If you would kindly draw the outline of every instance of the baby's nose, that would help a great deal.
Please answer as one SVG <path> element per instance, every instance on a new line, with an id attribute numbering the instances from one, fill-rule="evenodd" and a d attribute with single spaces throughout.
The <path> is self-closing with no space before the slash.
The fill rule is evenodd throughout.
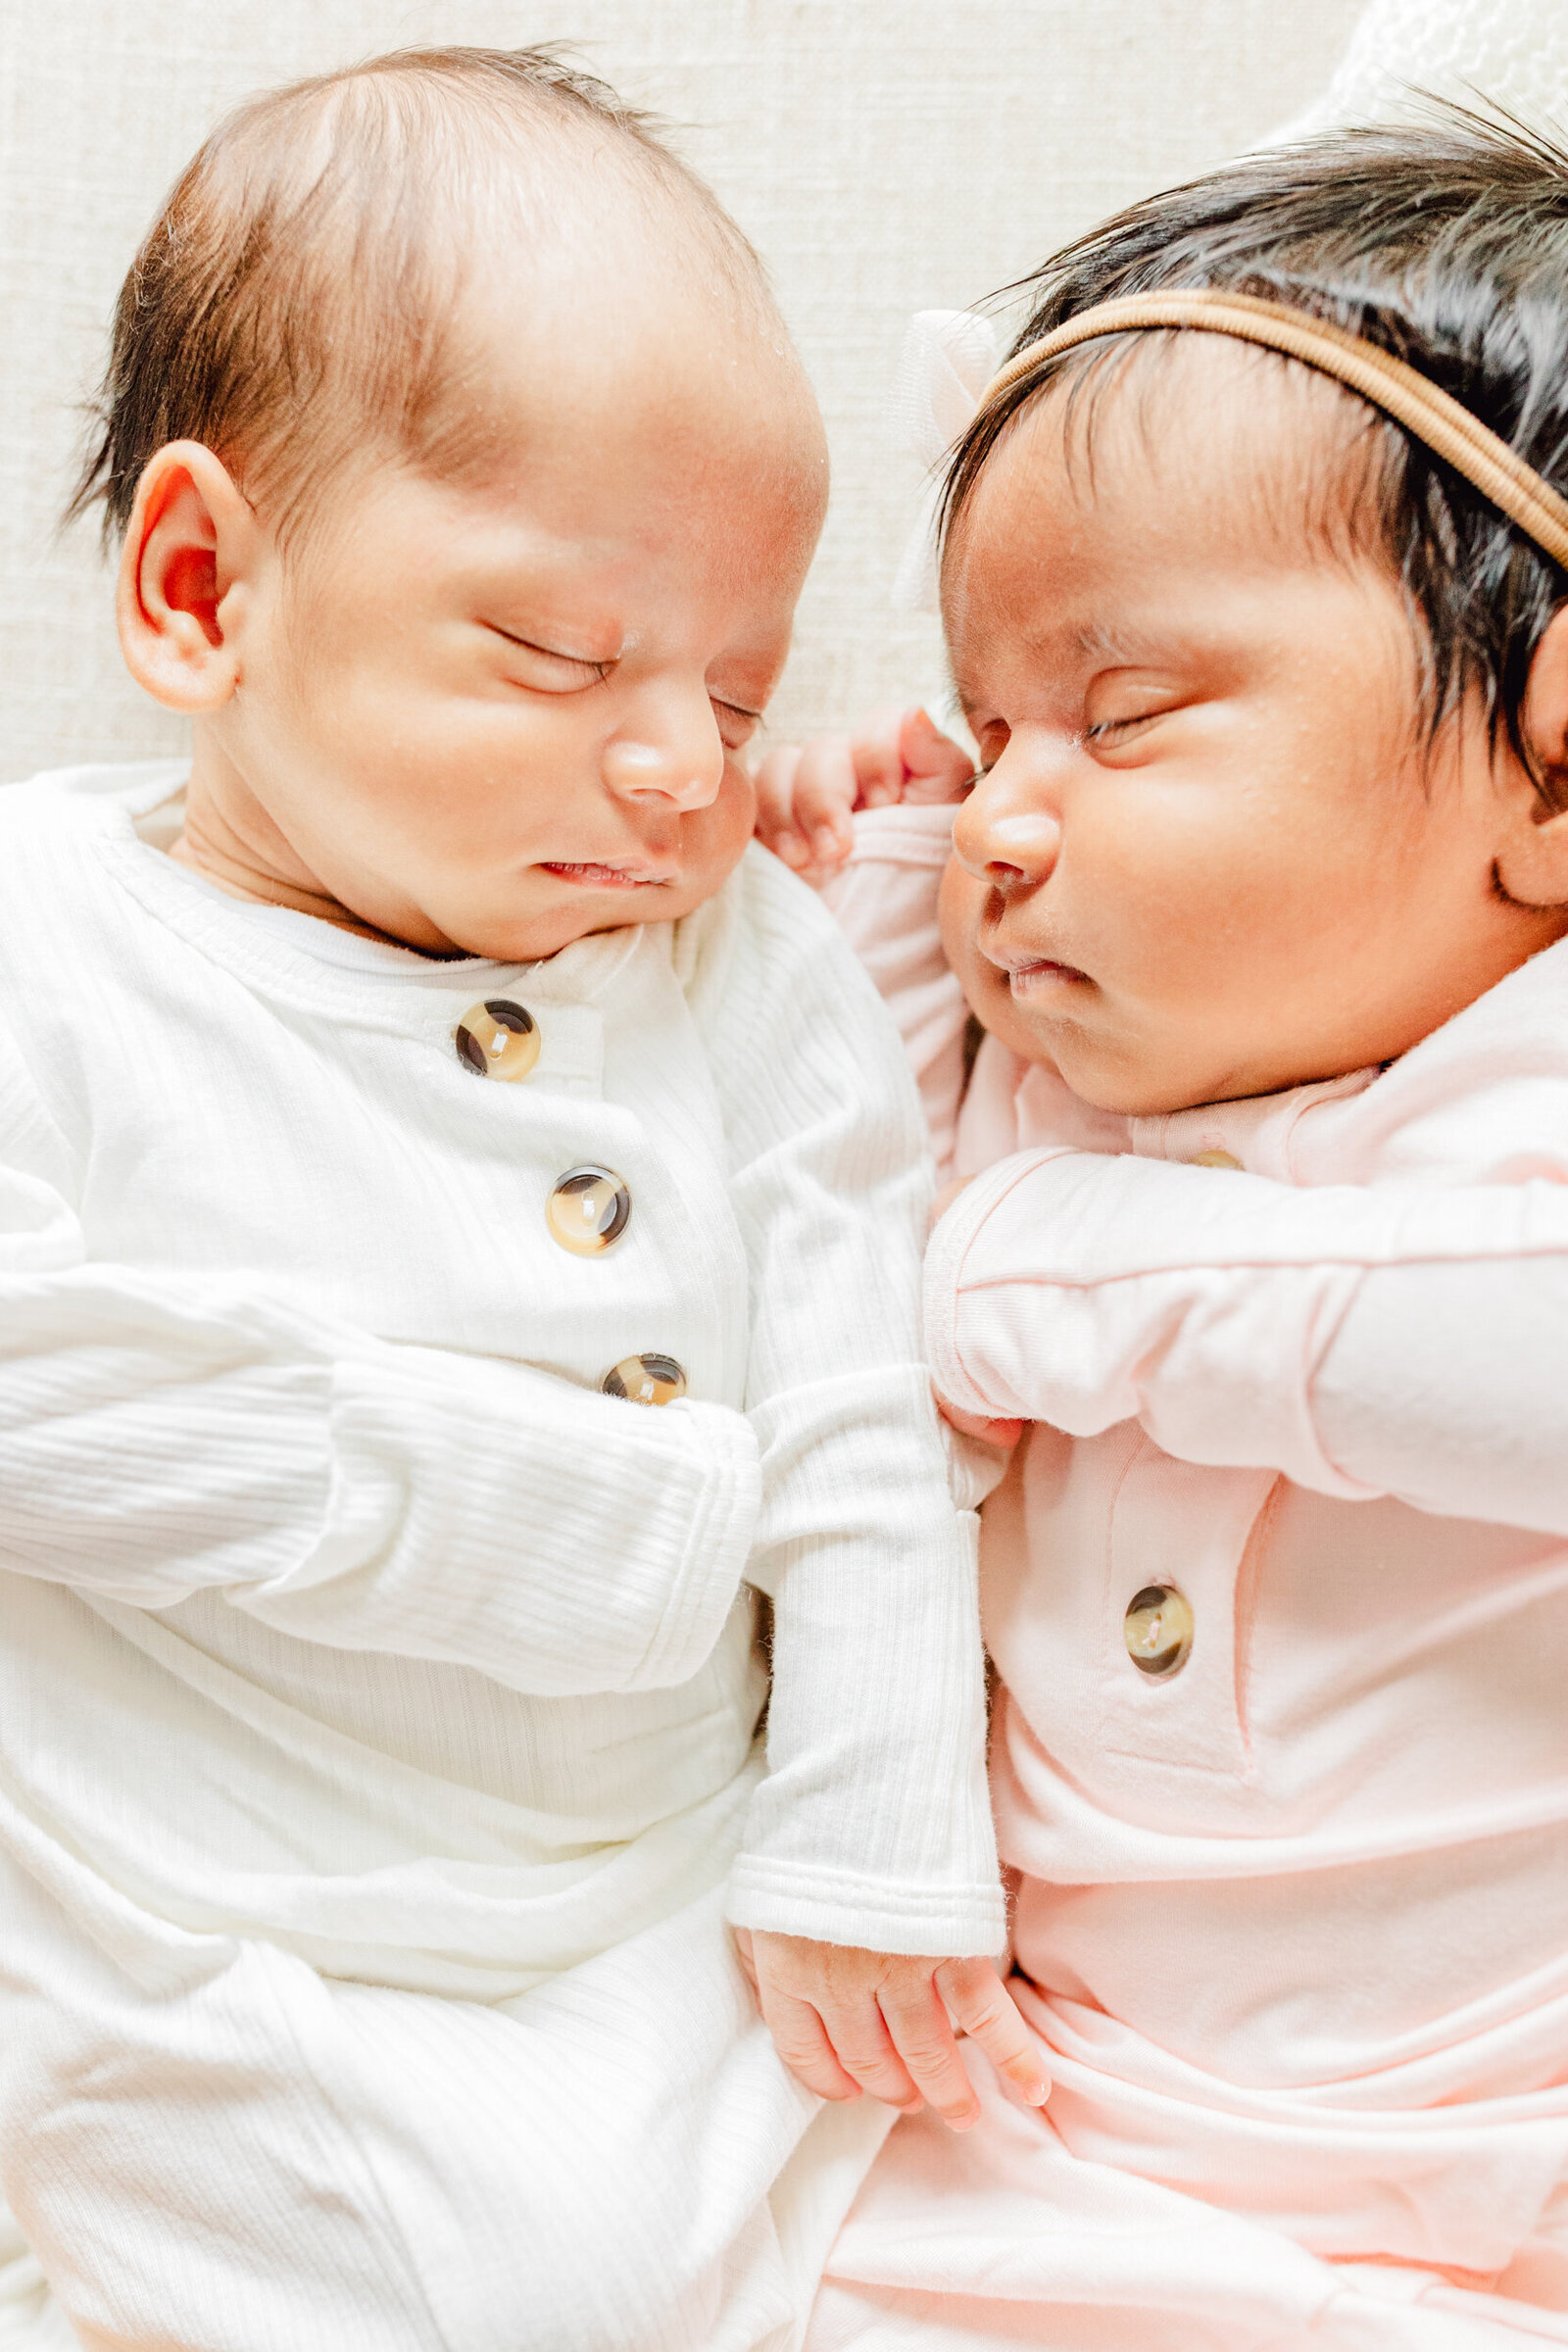
<path id="1" fill-rule="evenodd" d="M 961 807 L 955 826 L 954 845 L 956 854 L 967 871 L 996 888 L 1004 889 L 1040 881 L 1051 871 L 1059 854 L 1062 827 L 1056 817 L 1045 808 L 989 813 L 975 796 Z"/>
<path id="2" fill-rule="evenodd" d="M 723 778 L 723 750 L 715 729 L 710 724 L 707 740 L 693 729 L 693 740 L 672 734 L 667 742 L 641 742 L 620 738 L 608 745 L 603 756 L 603 773 L 612 790 L 624 797 L 657 796 L 684 808 L 706 806 L 713 799 Z"/>

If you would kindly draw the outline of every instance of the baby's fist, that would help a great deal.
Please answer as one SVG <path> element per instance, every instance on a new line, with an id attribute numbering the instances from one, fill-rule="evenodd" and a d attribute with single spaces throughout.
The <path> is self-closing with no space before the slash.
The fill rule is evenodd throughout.
<path id="1" fill-rule="evenodd" d="M 852 812 L 902 802 L 944 803 L 960 799 L 972 777 L 974 763 L 966 751 L 937 729 L 922 708 L 881 712 L 855 735 L 822 735 L 803 746 L 782 746 L 767 755 L 757 771 L 757 837 L 798 872 L 822 879 L 839 869 L 853 847 Z"/>

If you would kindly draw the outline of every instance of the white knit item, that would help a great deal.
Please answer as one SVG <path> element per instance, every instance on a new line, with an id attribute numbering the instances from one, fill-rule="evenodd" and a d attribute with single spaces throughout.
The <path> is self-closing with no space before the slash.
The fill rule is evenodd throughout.
<path id="1" fill-rule="evenodd" d="M 629 2352 L 771 2343 L 793 2312 L 767 2191 L 811 2113 L 762 2033 L 723 1923 L 742 1923 L 906 1952 L 994 1951 L 1004 1930 L 986 1786 L 972 1517 L 954 1512 L 915 1323 L 929 1177 L 915 1091 L 876 994 L 813 896 L 760 850 L 691 918 L 588 937 L 529 970 L 439 960 L 220 895 L 138 835 L 166 822 L 180 769 L 82 771 L 0 799 L 0 2185 L 76 2324 L 123 2345 L 405 2352 Z M 545 1206 L 564 1171 L 607 1166 L 630 1188 L 630 1224 L 603 1257 L 571 1254 L 552 1238 Z M 453 1034 L 473 1003 L 501 997 L 534 1014 L 542 1053 L 524 1084 L 466 1069 Z M 599 1393 L 606 1369 L 648 1349 L 679 1359 L 689 1394 L 659 1410 Z M 752 1742 L 764 1690 L 746 1579 L 774 1599 L 768 1778 Z M 0 2248 L 0 2317 L 33 2292 Z"/>
<path id="2" fill-rule="evenodd" d="M 1373 0 L 1355 29 L 1343 62 L 1321 96 L 1275 132 L 1279 142 L 1347 124 L 1399 119 L 1419 110 L 1421 94 L 1438 95 L 1473 106 L 1480 102 L 1512 114 L 1525 122 L 1568 132 L 1568 13 L 1559 0 Z"/>

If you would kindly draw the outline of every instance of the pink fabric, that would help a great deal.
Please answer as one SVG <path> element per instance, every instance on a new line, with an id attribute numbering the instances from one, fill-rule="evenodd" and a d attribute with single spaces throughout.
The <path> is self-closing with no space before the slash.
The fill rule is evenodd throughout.
<path id="1" fill-rule="evenodd" d="M 942 811 L 866 816 L 834 905 L 903 1021 L 940 1151 L 974 1180 L 937 1230 L 928 1263 L 928 1339 L 940 1387 L 964 1406 L 1034 1422 L 982 1521 L 986 1635 L 1001 1675 L 992 1772 L 1002 1849 L 1017 1880 L 1014 1944 L 1020 2000 L 1052 2053 L 1057 2083 L 1045 2126 L 995 2097 L 970 2141 L 901 2122 L 840 2240 L 808 2352 L 1031 2343 L 1057 2352 L 1296 2346 L 1459 2348 L 1520 2336 L 1568 2341 L 1568 942 L 1538 957 L 1387 1071 L 1156 1120 L 1110 1120 L 987 1040 L 959 1113 L 961 1005 L 935 940 L 935 884 L 947 852 Z M 1148 1585 L 1176 1587 L 1194 1611 L 1192 1654 L 1168 1679 L 1144 1676 L 1126 1653 L 1123 1612 Z"/>

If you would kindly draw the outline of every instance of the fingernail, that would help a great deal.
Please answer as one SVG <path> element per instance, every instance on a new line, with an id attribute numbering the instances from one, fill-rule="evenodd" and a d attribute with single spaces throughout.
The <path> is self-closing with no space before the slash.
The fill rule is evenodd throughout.
<path id="1" fill-rule="evenodd" d="M 816 828 L 811 837 L 817 856 L 831 862 L 840 853 L 840 842 L 835 828 L 830 825 L 823 825 Z"/>
<path id="2" fill-rule="evenodd" d="M 874 782 L 866 787 L 862 797 L 864 806 L 868 808 L 876 808 L 888 805 L 892 799 L 892 795 L 886 785 Z"/>
<path id="3" fill-rule="evenodd" d="M 792 833 L 780 835 L 775 845 L 776 853 L 783 861 L 795 868 L 807 862 L 809 855 L 807 845 L 796 835 Z"/>

